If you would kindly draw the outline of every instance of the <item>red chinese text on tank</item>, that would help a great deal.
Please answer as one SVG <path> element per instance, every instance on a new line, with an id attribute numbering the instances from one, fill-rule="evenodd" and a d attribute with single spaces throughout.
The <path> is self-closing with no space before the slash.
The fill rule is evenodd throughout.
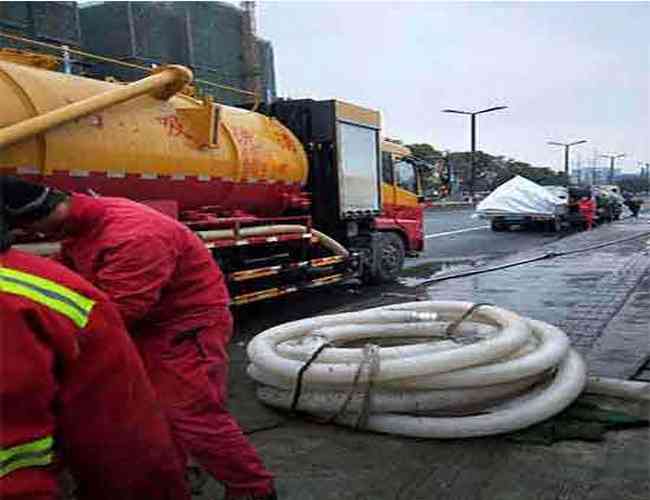
<path id="1" fill-rule="evenodd" d="M 259 144 L 253 133 L 248 130 L 241 127 L 232 127 L 232 132 L 238 143 L 240 148 L 242 159 L 242 164 L 245 177 L 259 179 L 264 178 L 264 169 L 262 165 L 255 161 L 256 155 L 255 153 L 259 150 Z"/>
<path id="2" fill-rule="evenodd" d="M 192 137 L 186 132 L 183 124 L 176 115 L 169 115 L 165 116 L 157 117 L 156 120 L 164 127 L 166 132 L 169 137 L 176 137 L 181 136 L 187 139 L 192 139 Z"/>
<path id="3" fill-rule="evenodd" d="M 295 142 L 289 134 L 284 130 L 278 127 L 272 130 L 273 137 L 281 147 L 293 153 L 297 153 Z"/>

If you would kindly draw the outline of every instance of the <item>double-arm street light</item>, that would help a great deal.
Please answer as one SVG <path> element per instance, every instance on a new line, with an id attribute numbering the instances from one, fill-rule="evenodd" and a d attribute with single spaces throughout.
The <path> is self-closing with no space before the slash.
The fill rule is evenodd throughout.
<path id="1" fill-rule="evenodd" d="M 563 143 L 552 141 L 548 141 L 547 144 L 557 146 L 561 146 L 565 148 L 564 151 L 565 155 L 564 170 L 567 186 L 568 187 L 570 183 L 569 174 L 569 151 L 570 147 L 588 142 L 587 140 L 581 140 L 568 143 Z"/>
<path id="2" fill-rule="evenodd" d="M 453 113 L 467 115 L 471 116 L 471 166 L 469 187 L 470 195 L 473 200 L 475 183 L 475 168 L 476 138 L 476 115 L 504 109 L 507 109 L 507 106 L 497 106 L 474 112 L 450 109 L 445 109 L 441 112 L 449 113 Z"/>
<path id="3" fill-rule="evenodd" d="M 616 159 L 620 158 L 625 157 L 625 154 L 616 154 L 612 155 L 601 155 L 601 157 L 608 158 L 610 159 L 609 181 L 610 184 L 612 184 L 614 179 L 614 168 Z"/>

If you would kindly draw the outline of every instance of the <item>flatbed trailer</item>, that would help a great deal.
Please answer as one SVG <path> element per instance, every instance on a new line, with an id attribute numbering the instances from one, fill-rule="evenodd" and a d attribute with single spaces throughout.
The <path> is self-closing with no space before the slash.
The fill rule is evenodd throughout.
<path id="1" fill-rule="evenodd" d="M 536 227 L 552 232 L 559 232 L 568 224 L 566 214 L 528 214 L 506 213 L 498 214 L 487 214 L 482 217 L 491 221 L 491 229 L 497 232 L 506 231 L 515 226 L 531 228 Z"/>

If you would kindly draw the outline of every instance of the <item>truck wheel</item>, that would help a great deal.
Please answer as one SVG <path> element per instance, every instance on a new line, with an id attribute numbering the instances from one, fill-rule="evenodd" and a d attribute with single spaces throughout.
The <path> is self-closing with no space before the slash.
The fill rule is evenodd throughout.
<path id="1" fill-rule="evenodd" d="M 394 281 L 398 276 L 402 270 L 405 257 L 405 249 L 404 244 L 400 236 L 392 232 L 386 232 L 380 234 L 377 251 L 377 261 L 369 275 L 367 281 L 374 284 L 380 284 Z"/>
<path id="2" fill-rule="evenodd" d="M 501 232 L 507 230 L 507 225 L 501 222 L 493 221 L 491 223 L 491 227 L 492 231 L 499 232 Z"/>

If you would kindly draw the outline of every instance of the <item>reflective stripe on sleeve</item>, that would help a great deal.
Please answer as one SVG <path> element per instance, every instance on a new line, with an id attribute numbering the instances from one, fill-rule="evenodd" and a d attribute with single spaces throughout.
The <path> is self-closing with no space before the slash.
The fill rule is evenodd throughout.
<path id="1" fill-rule="evenodd" d="M 53 447 L 54 441 L 51 435 L 41 439 L 4 449 L 0 449 L 0 478 L 18 469 L 48 465 L 52 463 L 54 458 Z"/>
<path id="2" fill-rule="evenodd" d="M 87 325 L 91 311 L 96 302 L 52 281 L 20 271 L 0 266 L 0 291 L 25 297 L 48 307 L 71 319 L 80 329 Z"/>

